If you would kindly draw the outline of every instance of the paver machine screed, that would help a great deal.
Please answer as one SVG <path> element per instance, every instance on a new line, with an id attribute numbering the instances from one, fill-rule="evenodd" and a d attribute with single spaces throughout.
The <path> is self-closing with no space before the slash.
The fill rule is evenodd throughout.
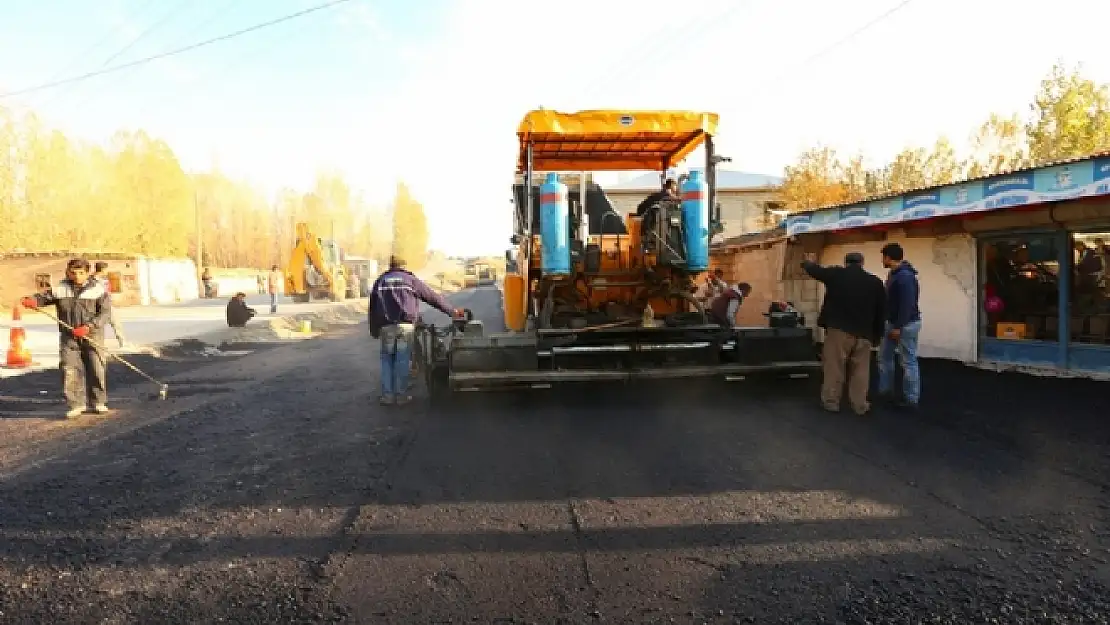
<path id="1" fill-rule="evenodd" d="M 720 229 L 720 210 L 715 200 L 715 165 L 722 159 L 713 152 L 718 115 L 704 112 L 594 110 L 568 114 L 542 109 L 527 113 L 519 127 L 518 182 L 516 186 L 512 259 L 503 278 L 504 333 L 486 333 L 481 321 L 461 320 L 446 328 L 420 327 L 416 354 L 433 395 L 458 390 L 478 390 L 505 387 L 545 387 L 560 383 L 716 376 L 742 376 L 759 373 L 807 374 L 819 368 L 811 330 L 799 324 L 794 327 L 738 327 L 714 321 L 694 295 L 696 279 L 709 269 L 711 236 Z M 704 147 L 705 167 L 691 170 L 680 186 L 680 198 L 661 197 L 640 214 L 619 215 L 599 186 L 589 183 L 584 172 L 657 170 L 662 176 L 700 147 Z M 570 188 L 559 179 L 558 172 L 577 174 L 577 188 Z"/>

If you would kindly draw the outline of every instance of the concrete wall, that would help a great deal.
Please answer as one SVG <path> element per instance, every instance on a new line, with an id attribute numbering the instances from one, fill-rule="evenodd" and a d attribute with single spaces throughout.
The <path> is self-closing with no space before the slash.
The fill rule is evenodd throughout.
<path id="1" fill-rule="evenodd" d="M 67 255 L 43 254 L 45 255 L 16 255 L 0 258 L 0 306 L 9 306 L 22 297 L 36 292 L 36 276 L 40 274 L 48 275 L 50 284 L 56 284 L 65 277 L 65 267 L 71 257 Z M 140 288 L 142 281 L 140 261 L 136 258 L 115 256 L 101 257 L 90 255 L 85 257 L 93 264 L 98 260 L 105 260 L 109 266 L 109 271 L 121 273 L 120 292 L 112 294 L 113 303 L 122 306 L 139 304 L 142 298 Z"/>
<path id="2" fill-rule="evenodd" d="M 724 239 L 743 234 L 758 232 L 768 229 L 772 224 L 767 223 L 765 210 L 767 203 L 777 201 L 777 192 L 773 190 L 724 190 L 718 192 L 718 201 L 721 206 L 721 216 L 725 229 L 724 233 L 718 237 Z M 646 191 L 606 190 L 607 195 L 617 211 L 623 216 L 635 211 L 637 206 L 650 192 Z"/>
<path id="3" fill-rule="evenodd" d="M 93 264 L 98 260 L 107 261 L 109 273 L 120 273 L 119 291 L 111 294 L 113 304 L 122 307 L 127 306 L 174 303 L 196 299 L 199 295 L 196 269 L 193 261 L 186 259 L 152 259 L 114 255 L 99 255 L 92 254 L 84 256 Z M 50 285 L 56 284 L 64 278 L 66 265 L 71 256 L 65 255 L 46 254 L 42 255 L 14 255 L 0 259 L 0 306 L 9 306 L 23 296 L 36 292 L 36 275 L 43 274 L 49 276 Z"/>
<path id="4" fill-rule="evenodd" d="M 921 356 L 973 362 L 977 359 L 976 309 L 977 299 L 975 292 L 976 258 L 974 238 L 967 234 L 911 238 L 905 237 L 903 231 L 894 230 L 883 240 L 851 241 L 836 235 L 827 237 L 820 255 L 821 264 L 841 264 L 846 253 L 856 251 L 864 254 L 866 269 L 885 279 L 887 271 L 882 267 L 880 249 L 888 242 L 899 242 L 905 250 L 907 260 L 917 269 L 921 288 L 920 306 L 922 314 L 923 325 L 919 348 Z M 819 293 L 823 298 L 823 287 L 818 286 Z"/>
<path id="5" fill-rule="evenodd" d="M 746 282 L 752 285 L 752 292 L 740 308 L 735 319 L 736 324 L 742 326 L 767 326 L 767 320 L 763 315 L 768 309 L 770 302 L 785 299 L 785 284 L 782 279 L 783 263 L 787 245 L 784 239 L 776 242 L 739 248 L 713 250 L 711 257 L 711 267 L 723 269 L 725 280 L 731 284 Z"/>
<path id="6" fill-rule="evenodd" d="M 170 304 L 197 299 L 199 295 L 198 273 L 194 261 L 187 259 L 144 259 L 146 270 L 147 279 L 141 303 L 145 305 L 152 304 Z"/>

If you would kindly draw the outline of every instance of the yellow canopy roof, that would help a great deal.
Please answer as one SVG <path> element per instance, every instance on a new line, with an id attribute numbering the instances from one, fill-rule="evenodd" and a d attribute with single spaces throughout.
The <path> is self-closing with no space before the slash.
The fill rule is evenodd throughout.
<path id="1" fill-rule="evenodd" d="M 533 171 L 581 171 L 664 170 L 681 161 L 708 137 L 716 134 L 719 116 L 715 113 L 684 111 L 648 111 L 596 110 L 562 113 L 550 110 L 534 110 L 527 114 L 518 127 L 519 149 L 517 168 L 522 173 L 526 164 L 526 147 L 530 141 L 533 145 Z"/>

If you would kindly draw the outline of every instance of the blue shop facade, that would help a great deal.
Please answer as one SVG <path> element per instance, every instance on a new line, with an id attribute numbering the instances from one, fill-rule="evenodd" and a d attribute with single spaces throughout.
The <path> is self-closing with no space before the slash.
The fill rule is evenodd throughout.
<path id="1" fill-rule="evenodd" d="M 786 222 L 787 235 L 795 241 L 821 240 L 821 248 L 836 250 L 822 261 L 835 263 L 836 254 L 862 241 L 910 241 L 919 258 L 930 255 L 928 241 L 966 241 L 967 253 L 957 256 L 966 267 L 943 269 L 949 276 L 964 271 L 969 286 L 957 295 L 950 289 L 931 289 L 922 271 L 922 307 L 926 325 L 944 316 L 951 329 L 937 328 L 971 342 L 967 353 L 980 364 L 1046 370 L 1074 375 L 1110 375 L 1110 153 L 857 203 L 820 209 L 790 216 Z M 965 318 L 966 335 L 955 328 Z M 868 261 L 869 270 L 878 268 Z"/>

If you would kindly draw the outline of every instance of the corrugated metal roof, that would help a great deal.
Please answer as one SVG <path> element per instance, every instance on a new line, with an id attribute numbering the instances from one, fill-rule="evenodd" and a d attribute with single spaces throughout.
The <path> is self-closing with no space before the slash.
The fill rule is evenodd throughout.
<path id="1" fill-rule="evenodd" d="M 783 183 L 783 179 L 779 177 L 732 170 L 717 169 L 717 189 L 722 190 L 737 190 L 760 189 L 778 187 Z M 658 189 L 660 185 L 659 173 L 652 173 L 644 174 L 626 182 L 607 186 L 605 191 L 649 191 Z M 689 171 L 702 171 L 703 168 L 690 168 Z"/>
<path id="2" fill-rule="evenodd" d="M 957 185 L 1011 174 L 1028 172 L 1037 169 L 1091 160 L 1110 156 L 1110 150 L 1098 152 L 1083 156 L 1042 163 L 1037 165 L 1006 170 L 1001 172 L 966 178 L 943 184 L 917 187 L 894 193 L 879 194 L 841 203 L 827 205 L 816 208 L 795 212 L 794 215 L 811 214 L 823 210 L 834 209 L 916 193 L 923 191 L 937 189 L 948 186 Z"/>
<path id="3" fill-rule="evenodd" d="M 786 229 L 783 227 L 778 227 L 773 229 L 736 236 L 713 243 L 710 248 L 718 250 L 741 247 L 775 241 L 786 237 Z"/>

